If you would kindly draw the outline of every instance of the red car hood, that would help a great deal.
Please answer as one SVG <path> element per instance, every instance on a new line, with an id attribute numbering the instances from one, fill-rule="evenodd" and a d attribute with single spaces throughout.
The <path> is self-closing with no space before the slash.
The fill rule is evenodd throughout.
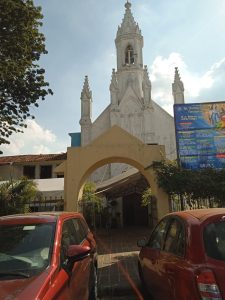
<path id="1" fill-rule="evenodd" d="M 34 300 L 38 297 L 40 297 L 40 294 L 46 294 L 44 290 L 48 287 L 48 282 L 49 270 L 45 270 L 45 271 L 40 274 L 41 275 L 30 277 L 32 278 L 24 279 L 2 280 L 0 280 L 0 300 L 26 300 L 24 299 L 30 300 Z M 39 298 L 40 299 L 43 297 Z"/>

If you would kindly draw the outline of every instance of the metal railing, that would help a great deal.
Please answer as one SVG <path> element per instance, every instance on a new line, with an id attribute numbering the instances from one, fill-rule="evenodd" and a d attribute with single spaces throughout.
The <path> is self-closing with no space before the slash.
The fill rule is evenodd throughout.
<path id="1" fill-rule="evenodd" d="M 19 201 L 19 202 L 15 200 L 13 201 L 3 201 L 0 196 L 0 216 L 13 214 L 18 213 L 40 212 L 43 211 L 63 211 L 64 209 L 64 199 L 59 197 L 51 198 L 46 199 L 46 198 L 39 200 L 41 199 L 34 199 L 27 201 Z"/>

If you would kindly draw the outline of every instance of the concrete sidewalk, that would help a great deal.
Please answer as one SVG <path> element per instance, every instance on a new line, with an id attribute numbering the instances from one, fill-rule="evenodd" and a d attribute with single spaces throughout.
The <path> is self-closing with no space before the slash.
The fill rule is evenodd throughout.
<path id="1" fill-rule="evenodd" d="M 148 237 L 151 231 L 149 228 L 130 227 L 123 229 L 111 229 L 109 233 L 104 230 L 97 230 L 96 235 L 98 246 L 98 289 L 99 299 L 106 300 L 114 299 L 123 300 L 129 300 L 138 299 L 143 300 L 144 298 L 138 273 L 137 262 L 137 258 L 139 250 L 137 246 L 137 240 L 145 236 Z"/>

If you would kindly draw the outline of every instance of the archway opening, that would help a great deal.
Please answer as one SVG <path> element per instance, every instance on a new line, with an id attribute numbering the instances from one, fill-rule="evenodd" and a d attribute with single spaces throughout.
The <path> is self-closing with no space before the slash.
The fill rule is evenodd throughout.
<path id="1" fill-rule="evenodd" d="M 107 226 L 107 222 L 111 219 L 111 224 L 109 225 L 113 228 L 117 228 L 133 226 L 140 226 L 153 227 L 154 223 L 153 221 L 156 217 L 156 204 L 152 198 L 147 205 L 143 205 L 142 197 L 145 190 L 150 188 L 148 180 L 144 177 L 140 171 L 132 165 L 123 163 L 118 163 L 115 158 L 113 163 L 102 165 L 93 171 L 93 167 L 89 167 L 92 171 L 88 170 L 85 175 L 84 182 L 94 183 L 96 188 L 95 194 L 103 198 L 103 205 L 101 212 L 96 214 L 95 218 L 96 226 L 103 228 Z M 79 198 L 82 199 L 82 190 L 85 184 L 83 184 L 79 194 Z M 86 219 L 90 219 L 88 215 Z"/>
<path id="2" fill-rule="evenodd" d="M 85 182 L 95 170 L 105 165 L 117 163 L 130 165 L 138 170 L 144 176 L 151 187 L 152 194 L 157 204 L 156 215 L 153 221 L 154 224 L 169 211 L 169 206 L 168 195 L 158 186 L 155 173 L 152 167 L 154 161 L 161 161 L 165 154 L 165 147 L 160 145 L 151 145 L 143 143 L 143 142 L 118 126 L 115 125 L 98 137 L 85 147 L 69 147 L 67 153 L 67 161 L 62 166 L 58 168 L 58 172 L 64 172 L 65 176 L 64 182 L 65 192 L 65 210 L 78 210 L 78 202 L 82 193 L 82 188 Z"/>

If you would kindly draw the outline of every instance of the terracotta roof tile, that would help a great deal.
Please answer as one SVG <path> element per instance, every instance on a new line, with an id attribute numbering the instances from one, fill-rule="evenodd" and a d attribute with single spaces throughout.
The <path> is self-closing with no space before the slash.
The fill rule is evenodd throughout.
<path id="1" fill-rule="evenodd" d="M 3 165 L 13 163 L 19 163 L 38 162 L 49 161 L 62 160 L 66 160 L 67 158 L 67 153 L 62 153 L 58 154 L 48 154 L 30 155 L 26 155 L 8 156 L 0 156 L 0 165 Z"/>

